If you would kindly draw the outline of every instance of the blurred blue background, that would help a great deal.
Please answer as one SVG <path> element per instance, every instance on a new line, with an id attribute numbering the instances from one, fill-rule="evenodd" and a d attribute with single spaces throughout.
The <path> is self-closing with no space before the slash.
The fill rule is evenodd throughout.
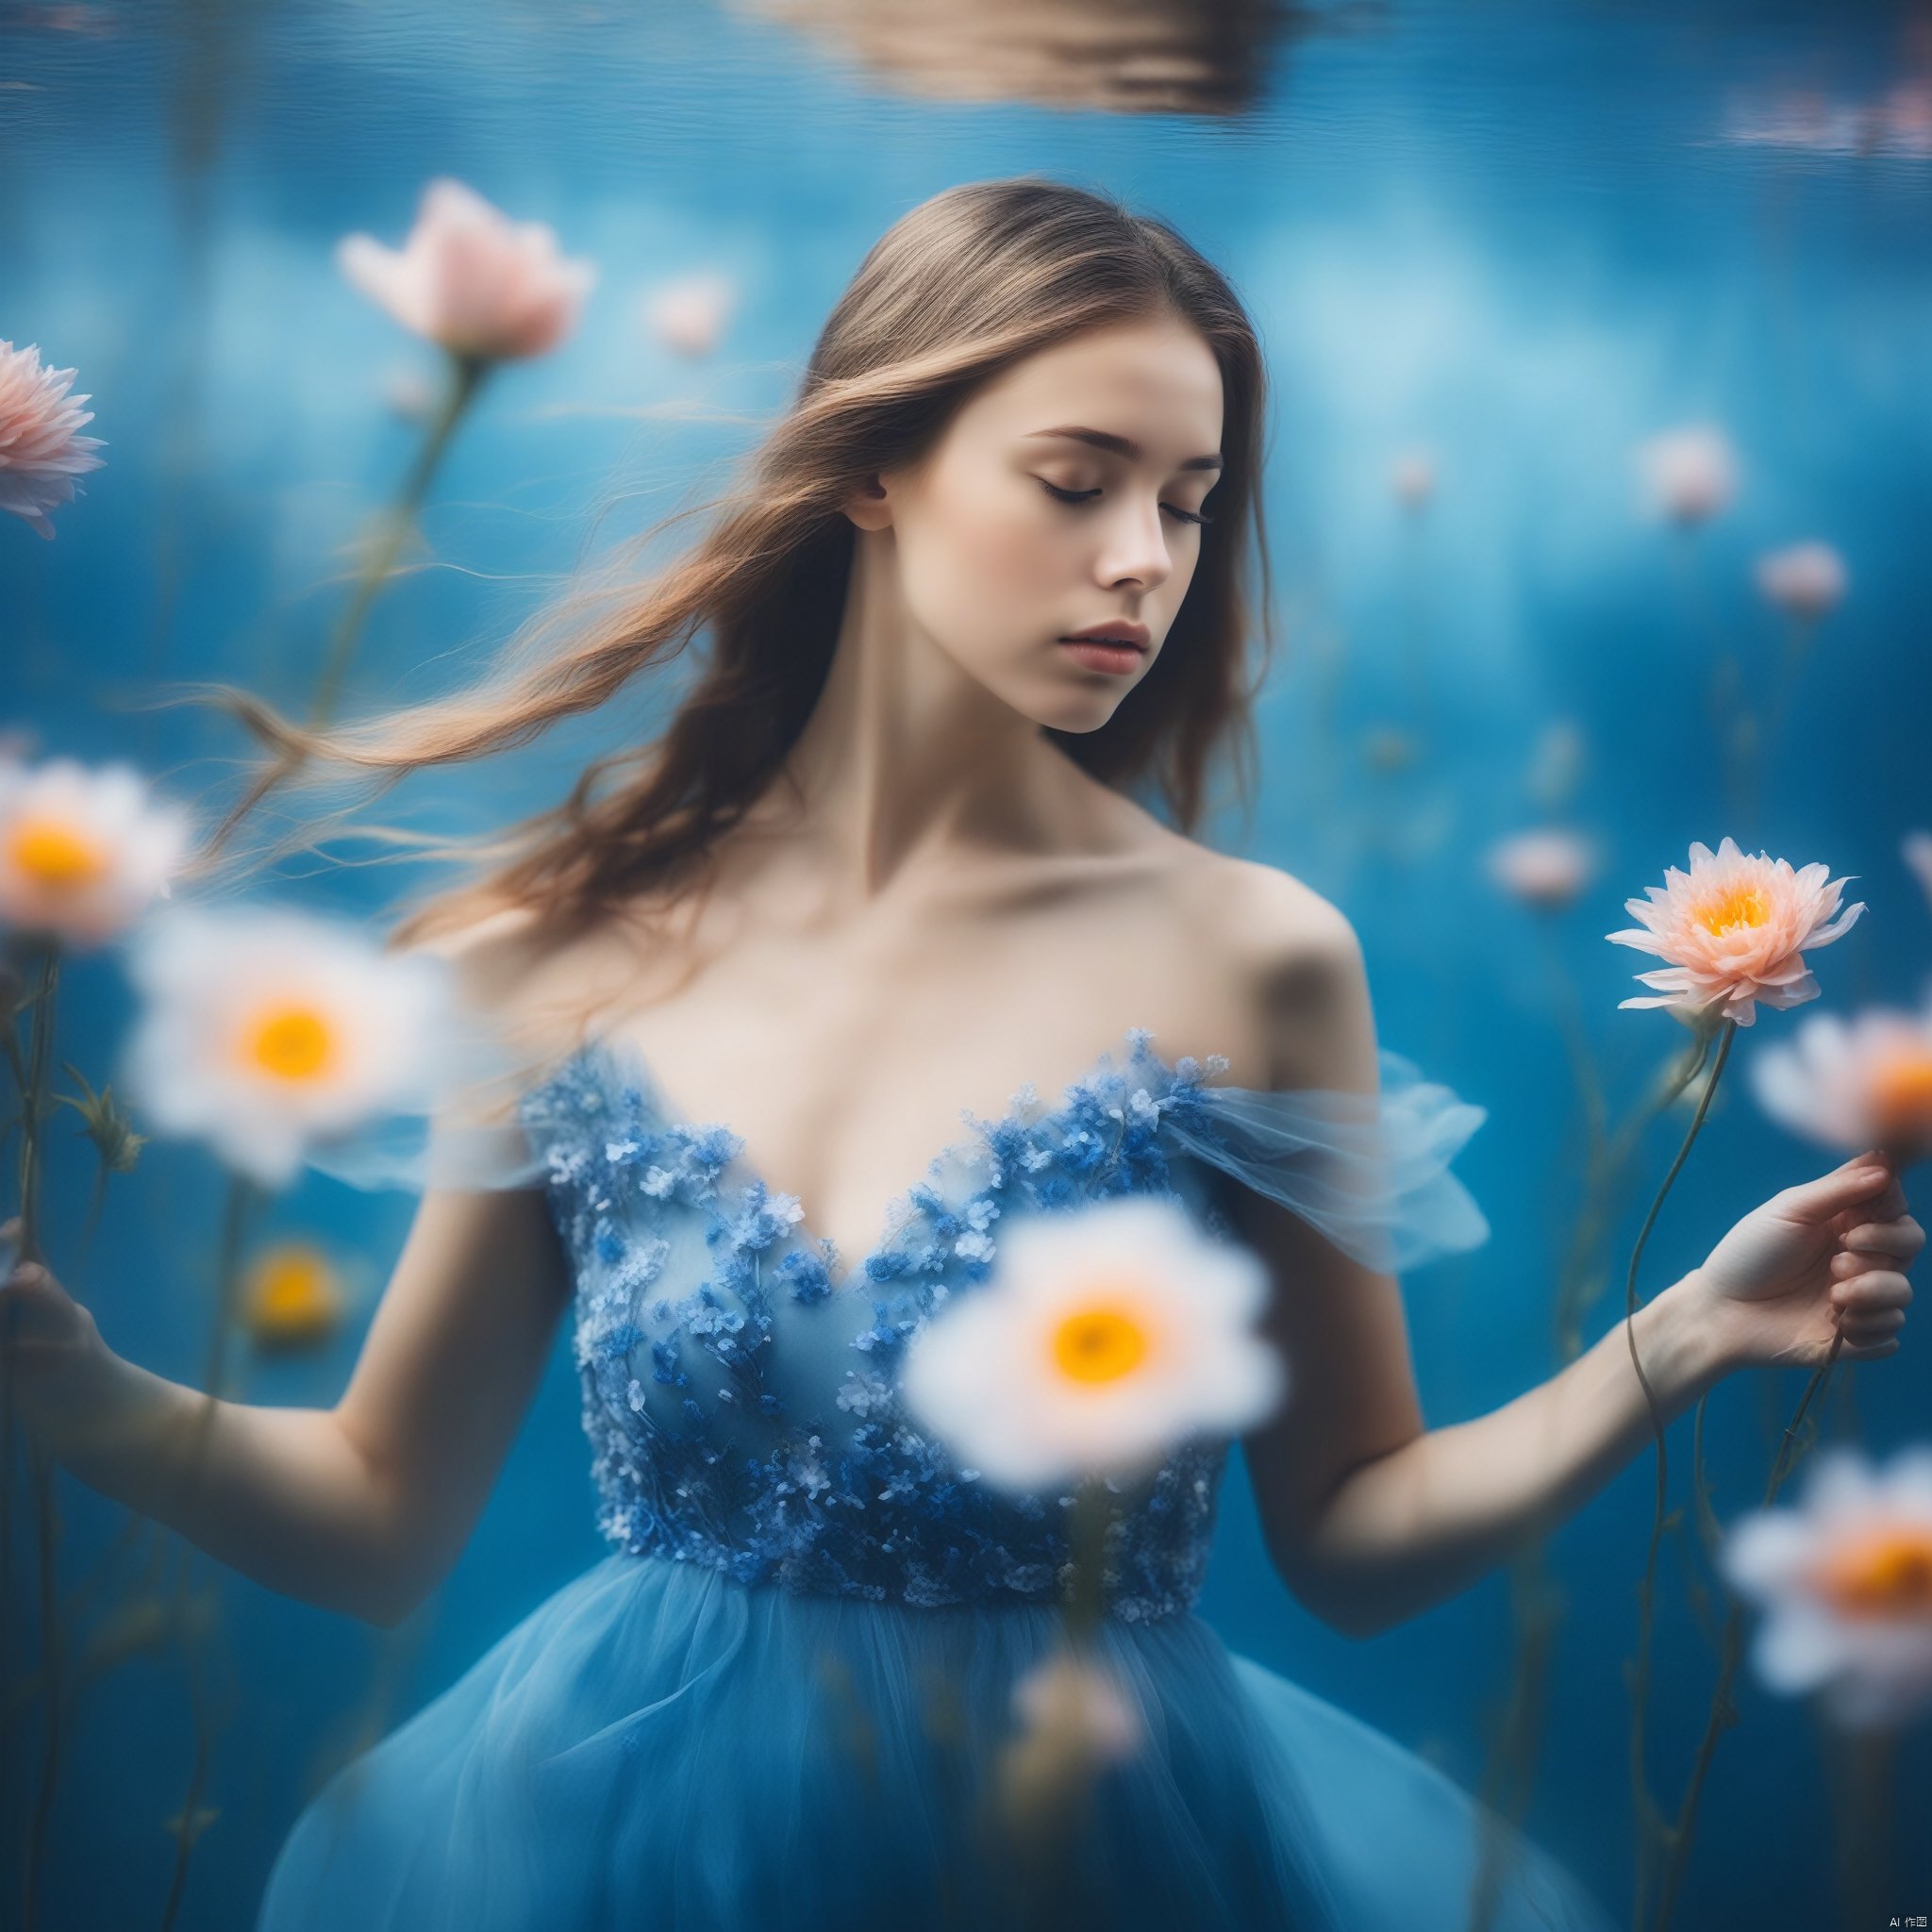
<path id="1" fill-rule="evenodd" d="M 1581 1115 L 1561 1024 L 1569 1000 L 1612 1104 L 1625 1108 L 1683 1034 L 1660 1013 L 1616 1010 L 1649 960 L 1604 942 L 1631 897 L 1720 837 L 1852 875 L 1868 914 L 1814 963 L 1829 1008 L 1914 999 L 1932 967 L 1932 911 L 1899 846 L 1932 816 L 1924 741 L 1932 692 L 1932 6 L 1418 1 L 1326 8 L 1056 6 L 712 5 L 194 4 L 0 8 L 0 334 L 77 371 L 107 448 L 51 542 L 0 526 L 0 722 L 48 754 L 136 760 L 176 797 L 203 798 L 249 747 L 204 712 L 139 708 L 169 678 L 233 678 L 299 711 L 347 591 L 357 537 L 408 467 L 438 359 L 345 283 L 332 251 L 354 229 L 399 245 L 427 179 L 452 175 L 601 268 L 579 328 L 557 353 L 494 375 L 436 476 L 413 568 L 377 604 L 350 688 L 358 708 L 429 693 L 460 679 L 593 552 L 703 493 L 789 397 L 821 322 L 869 245 L 905 208 L 953 182 L 1034 171 L 1106 189 L 1172 221 L 1233 276 L 1261 328 L 1275 390 L 1268 506 L 1284 645 L 1261 708 L 1260 781 L 1251 814 L 1226 809 L 1206 836 L 1298 874 L 1346 910 L 1365 941 L 1382 1041 L 1491 1111 L 1458 1167 L 1495 1225 L 1490 1245 L 1404 1282 L 1424 1414 L 1438 1427 L 1495 1408 L 1552 1373 L 1555 1274 L 1580 1199 Z M 226 1671 L 182 1924 L 245 1928 L 282 1835 L 325 1769 L 440 1691 L 531 1607 L 600 1555 L 569 1345 L 560 1335 L 539 1397 L 465 1557 L 431 1606 L 384 1634 L 222 1576 Z M 1272 1576 L 1237 1464 L 1203 1609 L 1228 1640 L 1478 1786 L 1513 1663 L 1509 1581 L 1502 1573 L 1386 1637 L 1352 1643 L 1307 1615 Z M 1526 1826 L 1624 1914 L 1633 1842 L 1626 1683 L 1656 1469 L 1648 1447 L 1552 1543 L 1562 1596 Z M 82 1700 L 58 1791 L 43 1924 L 158 1924 L 195 1748 L 179 1658 L 158 1654 L 107 1675 Z M 49 1241 L 120 1352 L 178 1380 L 199 1377 L 224 1180 L 198 1151 L 157 1144 L 112 1188 L 97 1241 L 76 1260 L 92 1154 L 56 1136 Z M 1681 1925 L 1822 1926 L 1832 1918 L 1832 1808 L 1815 1721 L 1744 1678 L 1707 1790 Z M 1791 1020 L 1760 1008 L 1645 1256 L 1644 1294 L 1664 1286 L 1766 1193 L 1834 1165 L 1757 1114 L 1742 1063 Z M 325 1406 L 338 1396 L 413 1204 L 313 1177 L 275 1202 L 263 1231 L 325 1241 L 362 1297 L 325 1352 L 247 1367 L 248 1400 Z M 1783 643 L 1754 563 L 1802 539 L 1836 546 L 1851 588 L 1813 638 L 1751 808 L 1727 785 L 1724 678 L 1761 692 Z M 594 751 L 664 712 L 671 682 L 509 759 L 399 793 L 379 815 L 476 829 L 552 800 Z M 1716 1663 L 1687 1596 L 1703 1560 L 1682 1536 L 1665 1545 L 1650 1724 L 1651 1782 L 1674 1811 L 1703 1730 Z M 1794 1370 L 1730 1379 L 1709 1400 L 1706 1453 L 1719 1517 L 1752 1507 L 1806 1376 Z M 1911 1332 L 1900 1356 L 1834 1374 L 1822 1428 L 1881 1452 L 1924 1436 L 1932 1357 Z M 1716 424 L 1738 454 L 1736 501 L 1691 532 L 1645 510 L 1636 453 L 1649 437 Z M 1587 834 L 1598 864 L 1572 907 L 1538 915 L 1498 889 L 1485 858 L 1499 837 L 1546 824 Z M 110 1073 L 128 1010 L 116 962 L 101 957 L 69 971 L 59 1049 L 96 1080 Z M 1932 1910 L 1932 1771 L 1924 1724 L 1904 1739 L 1894 1796 L 1899 1912 Z M 1586 1341 L 1620 1315 L 1628 1247 L 1686 1123 L 1657 1126 L 1624 1194 Z M 655 292 L 705 272 L 736 292 L 715 348 L 681 354 L 646 324 Z M 121 1513 L 62 1476 L 63 1574 L 77 1577 L 118 1531 Z M 291 894 L 373 912 L 419 874 L 309 866 Z M 1392 465 L 1424 451 L 1433 469 L 1426 503 L 1403 501 Z M 16 1788 L 35 1774 L 37 1746 L 18 1724 L 8 1745 Z M 1673 1436 L 1673 1498 L 1688 1495 L 1689 1420 Z M 19 1574 L 15 1625 L 33 1629 L 30 1576 Z"/>

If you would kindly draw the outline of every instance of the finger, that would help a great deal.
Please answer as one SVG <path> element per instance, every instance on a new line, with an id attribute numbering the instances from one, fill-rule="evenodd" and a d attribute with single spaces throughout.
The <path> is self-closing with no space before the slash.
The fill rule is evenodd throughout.
<path id="1" fill-rule="evenodd" d="M 1883 1307 L 1904 1309 L 1913 1299 L 1912 1286 L 1903 1274 L 1890 1271 L 1874 1270 L 1853 1280 L 1840 1283 L 1834 1287 L 1830 1298 L 1833 1306 L 1850 1310 L 1861 1310 Z"/>
<path id="2" fill-rule="evenodd" d="M 1882 1189 L 1892 1185 L 1893 1177 L 1889 1167 L 1868 1161 L 1849 1163 L 1814 1179 L 1782 1191 L 1780 1201 L 1788 1209 L 1808 1219 L 1823 1221 L 1864 1208 L 1867 1202 L 1876 1197 Z"/>
<path id="3" fill-rule="evenodd" d="M 1892 1219 L 1864 1222 L 1845 1229 L 1840 1237 L 1840 1246 L 1845 1249 L 1908 1258 L 1918 1254 L 1925 1244 L 1925 1230 L 1910 1214 L 1902 1214 Z"/>
<path id="4" fill-rule="evenodd" d="M 1840 1324 L 1848 1342 L 1863 1347 L 1885 1341 L 1901 1340 L 1899 1333 L 1907 1319 L 1903 1311 L 1891 1310 L 1854 1321 L 1850 1317 Z"/>

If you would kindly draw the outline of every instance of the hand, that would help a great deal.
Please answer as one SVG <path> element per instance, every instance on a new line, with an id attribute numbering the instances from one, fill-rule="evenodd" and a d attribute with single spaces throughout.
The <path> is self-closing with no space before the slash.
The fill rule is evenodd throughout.
<path id="1" fill-rule="evenodd" d="M 1872 1360 L 1896 1352 L 1912 1290 L 1903 1271 L 1925 1243 L 1925 1231 L 1907 1210 L 1906 1196 L 1890 1157 L 1875 1151 L 1855 1157 L 1822 1177 L 1781 1191 L 1738 1222 L 1686 1282 L 1725 1365 L 1817 1366 L 1826 1360 L 1840 1326 L 1844 1333 L 1840 1360 Z"/>
<path id="2" fill-rule="evenodd" d="M 92 1312 L 69 1295 L 44 1265 L 13 1262 L 21 1226 L 17 1217 L 0 1225 L 0 1377 L 10 1393 L 13 1411 L 35 1444 L 58 1459 L 64 1447 L 78 1439 L 97 1405 L 112 1356 L 102 1341 Z"/>

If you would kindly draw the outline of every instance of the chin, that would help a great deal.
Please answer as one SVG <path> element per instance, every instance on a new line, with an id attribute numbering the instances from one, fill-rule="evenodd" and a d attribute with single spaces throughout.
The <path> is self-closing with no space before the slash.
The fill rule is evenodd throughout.
<path id="1" fill-rule="evenodd" d="M 1084 734 L 1098 730 L 1110 721 L 1118 707 L 1122 693 L 1106 692 L 1087 695 L 1076 693 L 1062 695 L 1058 702 L 1028 708 L 1028 714 L 1041 725 L 1072 734 Z"/>

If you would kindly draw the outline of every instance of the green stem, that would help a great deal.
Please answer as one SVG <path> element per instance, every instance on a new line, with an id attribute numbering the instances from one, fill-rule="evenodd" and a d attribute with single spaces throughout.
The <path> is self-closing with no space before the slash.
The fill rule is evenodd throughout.
<path id="1" fill-rule="evenodd" d="M 1734 1597 L 1725 1622 L 1720 1650 L 1720 1670 L 1706 1727 L 1678 1817 L 1668 1835 L 1670 1850 L 1655 1932 L 1666 1932 L 1686 1865 L 1703 1788 L 1721 1731 L 1738 1721 L 1739 1713 L 1728 1695 L 1743 1649 L 1743 1606 Z M 1788 1458 L 1793 1458 L 1797 1433 L 1815 1392 L 1824 1387 L 1842 1345 L 1842 1328 L 1836 1333 L 1827 1357 L 1812 1374 L 1781 1441 L 1760 1507 L 1769 1508 L 1789 1472 Z"/>
<path id="2" fill-rule="evenodd" d="M 492 363 L 466 356 L 452 356 L 450 380 L 441 404 L 392 508 L 384 514 L 376 541 L 358 576 L 355 590 L 335 629 L 320 673 L 309 717 L 310 729 L 320 729 L 329 722 L 367 618 L 393 567 L 407 535 L 413 526 L 435 473 L 460 419 Z"/>
<path id="3" fill-rule="evenodd" d="M 247 1219 L 257 1195 L 253 1184 L 239 1174 L 231 1177 L 224 1212 L 217 1272 L 217 1306 L 209 1336 L 205 1373 L 206 1399 L 195 1412 L 183 1480 L 184 1491 L 193 1488 L 226 1378 L 230 1335 L 238 1309 L 242 1245 Z M 170 1620 L 182 1645 L 196 1738 L 196 1752 L 189 1790 L 183 1806 L 175 1868 L 162 1921 L 162 1932 L 174 1926 L 185 1890 L 189 1861 L 199 1834 L 197 1820 L 212 1742 L 201 1666 L 200 1642 L 189 1627 L 188 1612 L 192 1557 L 185 1546 L 180 1553 L 171 1597 Z"/>
<path id="4" fill-rule="evenodd" d="M 1633 1893 L 1633 1932 L 1641 1932 L 1653 1846 L 1666 1831 L 1644 1772 L 1645 1710 L 1648 1692 L 1657 1561 L 1666 1515 L 1668 1460 L 1664 1426 L 1654 1392 L 1641 1362 L 1635 1340 L 1636 1287 L 1643 1249 L 1674 1181 L 1683 1167 L 1706 1116 L 1735 1037 L 1737 1022 L 1724 1020 L 1718 1052 L 1685 1139 L 1649 1210 L 1634 1248 L 1626 1278 L 1626 1341 L 1649 1413 L 1657 1447 L 1657 1473 L 1655 1512 L 1643 1575 L 1639 1586 L 1640 1621 L 1637 1656 L 1628 1669 L 1632 1704 L 1630 1765 L 1638 1844 Z"/>
<path id="5" fill-rule="evenodd" d="M 1483 1844 L 1471 1893 L 1471 1932 L 1486 1932 L 1501 1903 L 1506 1848 L 1503 1833 L 1489 1828 L 1491 1814 L 1520 1822 L 1528 1807 L 1541 1727 L 1545 1684 L 1563 1599 L 1548 1576 L 1547 1537 L 1538 1536 L 1512 1567 L 1513 1667 L 1500 1722 L 1492 1736 L 1479 1793 L 1486 1808 Z M 1581 1323 L 1594 1261 L 1619 1184 L 1646 1128 L 1679 1097 L 1704 1065 L 1711 1036 L 1703 1032 L 1664 1063 L 1649 1091 L 1611 1132 L 1603 1093 L 1589 1057 L 1579 1017 L 1571 1015 L 1570 1048 L 1586 1133 L 1584 1199 L 1558 1269 L 1553 1341 L 1559 1369 L 1581 1354 Z M 1551 948 L 1551 970 L 1562 984 L 1560 960 Z"/>
<path id="6" fill-rule="evenodd" d="M 1074 1567 L 1067 1607 L 1067 1627 L 1076 1650 L 1089 1641 L 1098 1628 L 1105 1612 L 1105 1547 L 1113 1511 L 1113 1499 L 1101 1479 L 1096 1476 L 1084 1479 L 1076 1491 L 1070 1532 Z"/>
<path id="7" fill-rule="evenodd" d="M 54 1015 L 60 960 L 58 942 L 50 939 L 42 943 L 29 1052 L 23 1070 L 15 1044 L 9 1046 L 8 1060 L 21 1082 L 20 1211 L 19 1261 L 42 1259 L 40 1208 L 44 1121 L 53 1056 Z M 44 1839 L 43 1815 L 51 1800 L 51 1780 L 59 1754 L 59 1618 L 48 1615 L 54 1526 L 50 1483 L 40 1457 L 32 1457 L 42 1621 L 42 1685 L 46 1699 L 42 1757 L 42 1781 L 23 1866 L 23 1932 L 32 1932 L 37 1921 L 40 1851 Z M 12 1683 L 10 1620 L 14 1438 L 13 1356 L 9 1346 L 0 1382 L 0 1685 Z M 0 1826 L 10 1812 L 10 1786 L 0 1753 Z M 8 1309 L 9 1342 L 16 1314 Z"/>

